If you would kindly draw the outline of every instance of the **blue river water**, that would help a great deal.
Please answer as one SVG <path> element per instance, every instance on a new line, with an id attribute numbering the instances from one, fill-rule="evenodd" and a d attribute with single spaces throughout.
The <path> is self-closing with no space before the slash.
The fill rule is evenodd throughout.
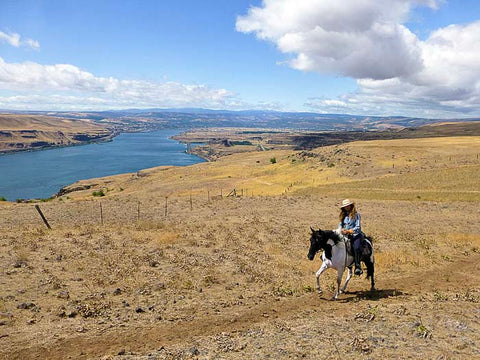
<path id="1" fill-rule="evenodd" d="M 4 155 L 0 155 L 0 196 L 12 201 L 20 199 L 47 198 L 56 193 L 63 187 L 78 180 L 132 172 L 151 167 L 167 165 L 185 166 L 205 161 L 201 158 L 185 153 L 186 145 L 168 138 L 182 131 L 169 129 L 151 132 L 139 133 L 127 133 L 121 134 L 109 142 L 77 146 L 16 153 Z"/>

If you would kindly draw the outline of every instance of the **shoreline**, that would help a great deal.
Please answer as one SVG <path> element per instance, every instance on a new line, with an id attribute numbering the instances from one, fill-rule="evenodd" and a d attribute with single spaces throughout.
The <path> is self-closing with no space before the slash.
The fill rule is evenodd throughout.
<path id="1" fill-rule="evenodd" d="M 44 150 L 49 150 L 59 148 L 63 148 L 88 145 L 112 142 L 114 138 L 124 133 L 151 133 L 156 131 L 169 130 L 169 129 L 156 129 L 154 130 L 131 132 L 114 132 L 106 139 L 85 142 L 74 144 L 45 146 L 36 148 L 15 150 L 7 152 L 0 152 L 0 158 L 4 155 L 12 155 L 25 152 L 36 152 Z M 83 178 L 79 178 L 57 189 L 56 192 L 47 197 L 31 197 L 19 198 L 11 200 L 2 201 L 0 202 L 15 203 L 36 203 L 50 201 L 59 197 L 62 190 L 80 181 L 98 178 L 99 177 L 104 177 L 128 174 L 131 172 L 129 171 L 128 171 L 102 176 L 95 176 Z M 201 162 L 209 162 L 211 160 L 193 152 L 187 152 L 187 150 L 182 150 L 178 152 L 194 156 L 202 160 Z M 177 134 L 166 137 L 167 139 L 176 143 L 185 145 L 187 144 L 174 138 L 174 137 L 181 133 L 185 129 L 170 129 L 171 130 L 181 130 Z M 152 168 L 152 166 L 147 166 L 137 170 L 134 172 L 140 172 L 140 171 Z M 185 165 L 171 165 L 174 166 L 179 166 L 186 167 L 194 164 L 187 164 Z M 154 167 L 169 166 L 167 165 L 158 164 L 153 166 Z M 0 198 L 4 198 L 4 195 L 0 193 Z"/>
<path id="2" fill-rule="evenodd" d="M 103 143 L 113 141 L 114 138 L 123 133 L 121 132 L 113 132 L 109 135 L 100 139 L 87 141 L 82 141 L 77 143 L 65 144 L 63 145 L 59 144 L 55 144 L 36 147 L 19 149 L 5 150 L 0 150 L 0 156 L 7 155 L 11 155 L 19 153 L 28 152 L 33 152 L 52 149 L 61 148 L 80 146 L 88 145 L 92 144 Z"/>

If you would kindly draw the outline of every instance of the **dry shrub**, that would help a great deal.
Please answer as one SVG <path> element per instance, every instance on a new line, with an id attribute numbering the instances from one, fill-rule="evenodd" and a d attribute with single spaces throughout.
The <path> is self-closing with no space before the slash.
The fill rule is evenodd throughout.
<path id="1" fill-rule="evenodd" d="M 447 244 L 454 247 L 461 246 L 480 246 L 480 234 L 476 234 L 454 233 L 449 233 L 451 234 L 447 234 L 446 239 L 445 239 Z"/>
<path id="2" fill-rule="evenodd" d="M 171 231 L 166 231 L 161 233 L 154 237 L 150 243 L 151 244 L 155 246 L 160 246 L 169 244 L 173 244 L 179 241 L 179 235 L 177 232 Z"/>
<path id="3" fill-rule="evenodd" d="M 409 266 L 407 265 L 416 266 L 423 266 L 427 262 L 427 258 L 420 253 L 412 251 L 398 251 L 397 252 L 389 251 L 375 254 L 375 262 L 377 267 L 384 269 L 390 269 L 394 268 L 398 266 Z"/>
<path id="4" fill-rule="evenodd" d="M 163 222 L 161 221 L 145 220 L 141 220 L 137 222 L 136 227 L 137 230 L 141 230 L 145 231 L 152 230 L 159 230 L 163 229 L 168 226 Z"/>

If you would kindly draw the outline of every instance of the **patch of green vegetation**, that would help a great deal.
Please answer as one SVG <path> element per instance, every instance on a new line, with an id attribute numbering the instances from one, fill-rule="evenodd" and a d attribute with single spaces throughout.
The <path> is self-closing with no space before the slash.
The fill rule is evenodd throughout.
<path id="1" fill-rule="evenodd" d="M 448 300 L 448 296 L 440 293 L 438 290 L 435 290 L 434 294 L 433 294 L 435 302 L 436 301 L 446 301 Z"/>
<path id="2" fill-rule="evenodd" d="M 430 338 L 432 335 L 431 330 L 429 330 L 426 326 L 421 323 L 416 327 L 416 335 L 423 338 Z"/>
<path id="3" fill-rule="evenodd" d="M 273 164 L 275 164 L 277 161 L 275 157 L 271 157 L 273 158 L 270 158 L 270 162 Z"/>
<path id="4" fill-rule="evenodd" d="M 309 293 L 314 292 L 315 290 L 313 286 L 309 285 L 304 285 L 303 287 L 303 291 Z"/>
<path id="5" fill-rule="evenodd" d="M 281 286 L 277 287 L 274 287 L 273 290 L 273 294 L 276 296 L 284 297 L 289 296 L 291 296 L 298 292 L 297 291 L 297 290 L 289 286 Z"/>
<path id="6" fill-rule="evenodd" d="M 253 144 L 249 141 L 245 140 L 243 141 L 232 141 L 231 143 L 234 145 L 251 145 Z"/>
<path id="7" fill-rule="evenodd" d="M 6 201 L 8 200 L 4 197 L 0 197 L 0 201 Z"/>
<path id="8" fill-rule="evenodd" d="M 328 166 L 330 168 L 334 167 L 336 165 L 333 163 L 329 163 Z"/>
<path id="9" fill-rule="evenodd" d="M 102 190 L 92 192 L 92 195 L 95 197 L 101 197 L 105 196 L 105 192 L 104 194 L 103 189 L 100 189 Z"/>

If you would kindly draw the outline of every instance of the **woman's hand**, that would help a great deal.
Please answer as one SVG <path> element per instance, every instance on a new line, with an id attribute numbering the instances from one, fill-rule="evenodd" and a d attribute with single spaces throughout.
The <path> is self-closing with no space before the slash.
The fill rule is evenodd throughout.
<path id="1" fill-rule="evenodd" d="M 341 231 L 342 235 L 353 235 L 353 233 L 354 233 L 352 229 L 348 230 L 346 230 L 342 229 Z"/>

